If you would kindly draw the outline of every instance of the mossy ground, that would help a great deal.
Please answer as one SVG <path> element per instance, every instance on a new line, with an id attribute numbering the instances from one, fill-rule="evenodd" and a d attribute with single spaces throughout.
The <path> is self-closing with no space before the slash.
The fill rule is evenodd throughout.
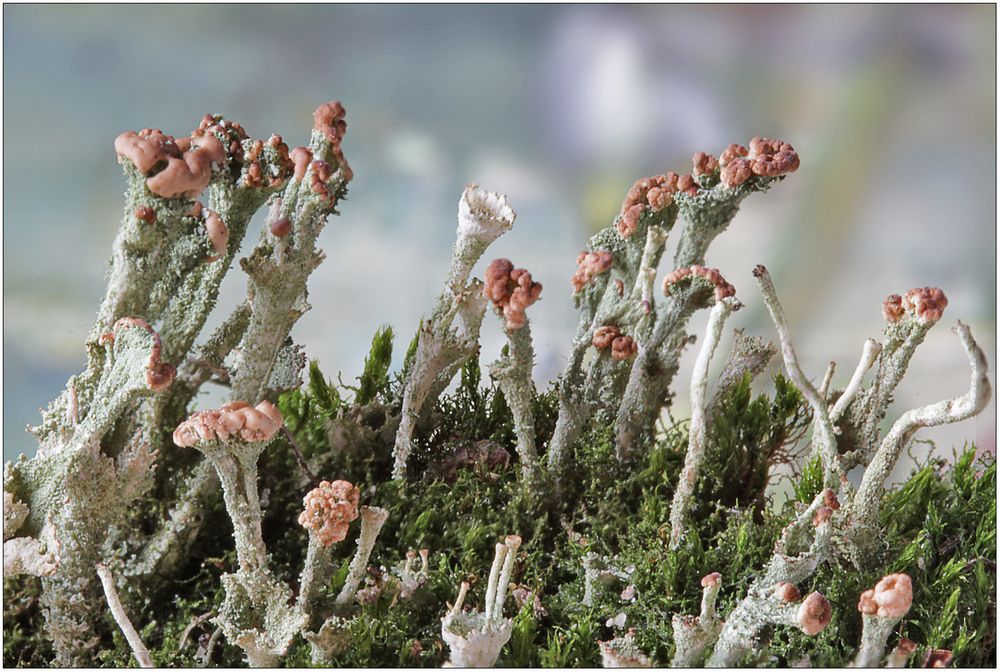
<path id="1" fill-rule="evenodd" d="M 513 580 L 540 594 L 541 612 L 528 603 L 518 611 L 509 599 L 506 613 L 516 615 L 513 635 L 497 663 L 501 666 L 598 666 L 598 643 L 617 634 L 607 620 L 624 613 L 626 627 L 636 627 L 639 645 L 662 666 L 673 654 L 670 620 L 674 613 L 697 613 L 702 575 L 715 570 L 724 575 L 718 610 L 724 615 L 742 598 L 799 503 L 809 501 L 819 489 L 818 472 L 810 462 L 801 467 L 790 496 L 768 494 L 773 466 L 793 459 L 809 417 L 796 390 L 776 375 L 771 394 L 753 395 L 749 378 L 725 392 L 712 417 L 707 463 L 697 489 L 691 529 L 677 553 L 667 552 L 669 506 L 686 447 L 686 423 L 669 422 L 656 445 L 627 469 L 616 462 L 607 420 L 598 417 L 578 446 L 566 486 L 533 499 L 519 488 L 512 418 L 501 393 L 473 364 L 464 368 L 458 389 L 442 398 L 419 428 L 408 482 L 391 482 L 393 417 L 400 404 L 401 376 L 388 374 L 393 334 L 385 329 L 377 335 L 358 386 L 329 383 L 314 365 L 304 389 L 284 395 L 279 403 L 297 447 L 318 478 L 351 480 L 362 489 L 362 501 L 391 511 L 370 562 L 388 567 L 398 564 L 408 549 L 430 548 L 430 579 L 408 600 L 395 601 L 391 594 L 363 607 L 352 626 L 352 644 L 335 662 L 343 667 L 440 666 L 448 656 L 440 637 L 440 619 L 463 579 L 473 584 L 466 604 L 480 604 L 494 544 L 511 532 L 525 538 Z M 743 663 L 786 667 L 807 656 L 814 666 L 842 666 L 852 658 L 860 636 L 859 594 L 888 572 L 907 572 L 914 580 L 913 608 L 896 631 L 926 647 L 953 649 L 956 666 L 992 666 L 996 655 L 996 462 L 971 448 L 918 465 L 908 481 L 885 494 L 881 551 L 860 571 L 843 556 L 821 566 L 801 592 L 820 590 L 833 604 L 833 623 L 816 638 L 784 627 L 765 634 L 766 654 Z M 125 593 L 133 619 L 159 666 L 198 666 L 214 625 L 187 626 L 222 603 L 221 574 L 234 568 L 229 522 L 220 502 L 212 511 L 187 565 L 177 577 L 144 583 Z M 281 438 L 264 453 L 260 468 L 265 537 L 276 575 L 296 586 L 306 546 L 306 532 L 295 523 L 309 481 L 288 441 Z M 52 657 L 38 600 L 39 580 L 23 577 L 4 580 L 4 665 L 45 666 Z M 607 559 L 623 577 L 598 581 L 592 606 L 583 606 L 583 557 L 590 550 Z M 132 666 L 129 648 L 108 615 L 100 663 L 107 666 Z M 550 436 L 559 403 L 554 386 L 536 398 L 538 436 Z M 241 666 L 241 650 L 221 640 L 212 653 L 212 665 Z M 470 446 L 485 439 L 505 450 L 510 460 L 477 459 Z M 282 662 L 288 666 L 310 666 L 308 645 L 299 639 Z M 147 523 L 163 506 L 154 492 L 136 510 L 136 525 Z M 353 535 L 334 548 L 345 564 L 354 549 Z M 346 577 L 341 570 L 328 589 L 335 594 Z"/>

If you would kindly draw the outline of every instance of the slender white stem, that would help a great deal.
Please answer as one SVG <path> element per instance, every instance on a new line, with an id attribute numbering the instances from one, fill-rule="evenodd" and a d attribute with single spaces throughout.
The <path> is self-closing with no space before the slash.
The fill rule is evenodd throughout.
<path id="1" fill-rule="evenodd" d="M 679 545 L 683 535 L 690 501 L 704 457 L 706 440 L 706 416 L 708 377 L 711 362 L 720 340 L 725 322 L 729 315 L 741 305 L 734 299 L 724 299 L 715 303 L 711 311 L 702 346 L 697 357 L 692 375 L 690 395 L 692 408 L 689 435 L 689 443 L 684 465 L 674 495 L 671 511 L 671 529 L 670 548 L 674 549 Z"/>
<path id="2" fill-rule="evenodd" d="M 667 232 L 660 226 L 649 226 L 647 233 L 647 238 L 643 250 L 638 271 L 635 278 L 635 283 L 632 293 L 634 297 L 639 297 L 642 301 L 651 302 L 656 278 L 656 269 L 653 264 L 654 260 L 658 260 L 659 255 L 667 239 Z"/>
<path id="3" fill-rule="evenodd" d="M 487 590 L 484 608 L 485 617 L 487 621 L 491 620 L 496 596 L 497 585 L 502 565 L 507 554 L 508 548 L 504 544 L 498 543 L 495 547 L 495 557 L 492 565 L 487 584 Z"/>
<path id="4" fill-rule="evenodd" d="M 827 399 L 832 379 L 836 369 L 836 361 L 830 361 L 825 374 L 818 391 L 820 395 L 824 400 Z"/>
<path id="5" fill-rule="evenodd" d="M 511 576 L 514 564 L 516 560 L 516 552 L 522 541 L 520 537 L 516 535 L 509 535 L 505 540 L 505 545 L 507 549 L 507 553 L 497 586 L 495 601 L 495 607 L 492 613 L 497 618 L 503 618 L 503 607 L 506 599 Z"/>
<path id="6" fill-rule="evenodd" d="M 710 584 L 703 588 L 703 593 L 699 618 L 703 624 L 707 624 L 716 618 L 716 612 L 715 607 L 718 594 L 721 588 L 721 581 Z"/>
<path id="7" fill-rule="evenodd" d="M 379 533 L 388 516 L 388 511 L 378 507 L 366 507 L 361 507 L 361 529 L 357 543 L 358 547 L 350 565 L 347 579 L 336 599 L 336 604 L 343 605 L 349 604 L 354 598 L 367 570 L 368 561 Z"/>
<path id="8" fill-rule="evenodd" d="M 107 602 L 114 619 L 122 631 L 133 652 L 134 657 L 140 666 L 144 668 L 150 668 L 155 667 L 148 650 L 139 636 L 125 612 L 117 593 L 114 583 L 114 579 L 107 566 L 102 563 L 97 565 L 96 569 L 104 590 Z"/>
<path id="9" fill-rule="evenodd" d="M 460 586 L 460 589 L 454 605 L 451 609 L 450 613 L 454 616 L 458 615 L 461 611 L 461 609 L 470 586 L 468 582 L 463 581 Z"/>
<path id="10" fill-rule="evenodd" d="M 861 358 L 845 390 L 832 407 L 830 411 L 831 422 L 837 422 L 853 401 L 860 389 L 865 375 L 871 367 L 882 350 L 882 344 L 870 338 L 865 341 Z"/>
<path id="11" fill-rule="evenodd" d="M 753 272 L 779 337 L 782 355 L 787 373 L 793 382 L 813 409 L 813 442 L 815 451 L 819 453 L 824 465 L 824 481 L 827 486 L 838 486 L 841 472 L 834 429 L 825 401 L 800 368 L 792 342 L 789 328 L 769 273 L 763 265 L 758 265 Z"/>
<path id="12" fill-rule="evenodd" d="M 860 646 L 857 654 L 850 667 L 867 668 L 878 667 L 883 658 L 887 640 L 893 629 L 901 619 L 897 617 L 887 617 L 878 615 L 862 614 L 862 620 L 863 626 Z"/>

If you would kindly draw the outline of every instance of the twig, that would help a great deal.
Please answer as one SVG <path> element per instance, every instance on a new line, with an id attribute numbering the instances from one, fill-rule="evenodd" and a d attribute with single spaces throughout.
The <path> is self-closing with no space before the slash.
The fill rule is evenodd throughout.
<path id="1" fill-rule="evenodd" d="M 211 660 L 214 649 L 222 632 L 222 627 L 218 626 L 211 636 L 207 644 L 203 659 L 203 666 L 207 667 Z"/>
<path id="2" fill-rule="evenodd" d="M 281 430 L 285 438 L 295 457 L 299 467 L 309 479 L 311 485 L 316 486 L 321 480 L 310 470 L 306 461 L 298 446 L 292 433 L 286 426 L 282 426 Z"/>
<path id="3" fill-rule="evenodd" d="M 218 380 L 221 384 L 229 385 L 230 379 L 229 372 L 223 367 L 214 365 L 208 360 L 201 358 L 191 358 L 189 361 L 194 365 L 208 371 L 217 376 Z"/>
<path id="4" fill-rule="evenodd" d="M 182 632 L 178 646 L 178 653 L 187 645 L 187 640 L 194 628 L 204 623 L 215 615 L 215 610 L 211 610 L 201 615 L 195 617 Z"/>
<path id="5" fill-rule="evenodd" d="M 135 658 L 141 667 L 146 668 L 155 667 L 149 653 L 125 612 L 117 594 L 114 584 L 114 578 L 106 565 L 99 563 L 96 567 L 97 572 L 103 586 L 109 608 L 116 622 L 122 631 L 132 650 Z"/>

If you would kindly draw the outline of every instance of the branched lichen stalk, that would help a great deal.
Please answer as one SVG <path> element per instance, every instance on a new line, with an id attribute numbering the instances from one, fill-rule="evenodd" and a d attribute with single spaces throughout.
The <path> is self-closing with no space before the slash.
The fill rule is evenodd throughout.
<path id="1" fill-rule="evenodd" d="M 400 479 L 405 476 L 408 457 L 413 449 L 413 436 L 425 405 L 434 401 L 465 362 L 477 353 L 479 333 L 486 306 L 481 283 L 477 280 L 468 281 L 472 269 L 492 242 L 512 227 L 516 216 L 505 196 L 482 189 L 473 184 L 467 186 L 459 202 L 456 238 L 445 286 L 430 317 L 424 320 L 419 331 L 415 358 L 404 385 L 400 423 L 395 437 L 393 479 Z M 460 321 L 461 331 L 452 325 L 457 317 Z"/>
<path id="2" fill-rule="evenodd" d="M 347 184 L 353 175 L 339 150 L 346 126 L 343 122 L 344 112 L 339 103 L 330 103 L 317 109 L 309 148 L 301 150 L 311 159 L 302 174 L 297 170 L 280 197 L 273 200 L 261 241 L 249 257 L 240 262 L 249 279 L 248 290 L 253 313 L 246 332 L 238 348 L 232 383 L 233 398 L 256 402 L 261 398 L 277 354 L 295 323 L 308 308 L 306 285 L 309 276 L 324 257 L 316 248 L 317 239 L 329 214 L 336 213 L 336 206 L 346 194 Z"/>
<path id="3" fill-rule="evenodd" d="M 797 516 L 789 528 L 803 528 L 813 521 L 815 525 L 814 537 L 808 550 L 796 556 L 785 556 L 780 543 L 767 566 L 750 587 L 747 595 L 728 615 L 707 663 L 707 667 L 732 667 L 756 647 L 757 635 L 767 625 L 789 625 L 798 627 L 810 635 L 818 634 L 830 621 L 830 605 L 820 593 L 813 593 L 799 605 L 792 604 L 777 588 L 789 584 L 794 587 L 807 579 L 820 563 L 828 559 L 831 547 L 832 525 L 828 516 L 818 520 L 812 517 L 830 496 L 827 491 L 817 496 L 811 506 Z"/>
<path id="4" fill-rule="evenodd" d="M 967 355 L 971 371 L 969 391 L 964 395 L 907 411 L 894 424 L 882 442 L 866 470 L 852 504 L 852 515 L 859 525 L 868 528 L 876 524 L 884 484 L 902 452 L 917 431 L 921 428 L 962 421 L 980 413 L 990 399 L 992 391 L 987 373 L 988 367 L 985 355 L 974 339 L 968 326 L 959 322 L 953 330 L 958 336 Z"/>

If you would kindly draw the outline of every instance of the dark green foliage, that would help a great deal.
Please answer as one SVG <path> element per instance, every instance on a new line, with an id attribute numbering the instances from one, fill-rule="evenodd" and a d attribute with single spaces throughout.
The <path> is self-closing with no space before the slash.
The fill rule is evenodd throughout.
<path id="1" fill-rule="evenodd" d="M 369 354 L 365 359 L 363 372 L 360 378 L 354 402 L 357 406 L 363 406 L 375 400 L 376 396 L 384 392 L 388 386 L 389 382 L 388 373 L 392 358 L 394 333 L 391 326 L 385 325 L 377 330 L 373 338 Z"/>
<path id="2" fill-rule="evenodd" d="M 45 635 L 43 613 L 39 606 L 39 599 L 41 592 L 41 581 L 38 577 L 20 576 L 13 578 L 5 578 L 3 582 L 3 602 L 4 606 L 3 621 L 3 661 L 5 667 L 39 667 L 48 665 L 54 654 L 51 642 Z"/>
<path id="3" fill-rule="evenodd" d="M 693 501 L 700 503 L 713 503 L 724 506 L 753 506 L 760 517 L 767 502 L 765 493 L 775 465 L 792 463 L 795 454 L 791 451 L 807 429 L 811 418 L 799 392 L 779 373 L 773 377 L 775 396 L 770 400 L 766 395 L 752 396 L 752 380 L 749 373 L 733 386 L 717 406 L 711 420 L 705 470 L 713 473 L 718 478 L 701 480 Z"/>
<path id="4" fill-rule="evenodd" d="M 539 594 L 543 612 L 509 598 L 506 613 L 515 617 L 513 634 L 497 665 L 511 667 L 600 665 L 598 642 L 621 633 L 606 622 L 623 612 L 642 649 L 662 666 L 673 656 L 672 615 L 698 613 L 701 576 L 716 570 L 724 576 L 717 609 L 724 615 L 734 607 L 771 556 L 776 539 L 794 513 L 794 504 L 811 501 L 822 485 L 817 461 L 794 457 L 810 417 L 800 395 L 782 376 L 775 376 L 773 395 L 753 396 L 749 377 L 734 385 L 719 401 L 710 420 L 706 461 L 696 492 L 689 533 L 676 553 L 668 550 L 670 504 L 687 445 L 687 422 L 669 422 L 633 471 L 625 472 L 616 460 L 609 420 L 598 415 L 576 447 L 564 488 L 531 500 L 519 485 L 512 416 L 498 387 L 484 379 L 476 359 L 463 366 L 459 380 L 418 425 L 408 481 L 391 482 L 393 419 L 400 405 L 401 377 L 387 373 L 392 351 L 392 330 L 377 331 L 357 389 L 332 382 L 312 362 L 307 384 L 278 401 L 295 443 L 317 478 L 347 478 L 361 488 L 363 502 L 390 510 L 370 564 L 397 567 L 408 549 L 430 548 L 431 578 L 408 600 L 394 600 L 391 594 L 358 609 L 350 647 L 334 661 L 338 667 L 440 667 L 449 654 L 440 637 L 440 619 L 464 579 L 472 584 L 466 603 L 481 607 L 494 544 L 511 532 L 524 537 L 512 580 Z M 744 662 L 787 667 L 808 654 L 813 665 L 842 666 L 853 657 L 860 634 L 857 596 L 889 571 L 905 571 L 914 579 L 914 607 L 897 631 L 923 645 L 954 649 L 957 665 L 990 665 L 995 655 L 996 466 L 991 457 L 976 458 L 971 448 L 956 455 L 951 465 L 939 460 L 920 466 L 907 482 L 885 494 L 881 552 L 859 571 L 844 556 L 822 566 L 800 591 L 821 590 L 833 604 L 834 622 L 816 638 L 786 627 L 763 633 L 770 644 L 764 657 Z M 196 655 L 216 626 L 210 623 L 193 628 L 186 646 L 179 648 L 183 631 L 196 617 L 219 607 L 223 598 L 218 576 L 234 567 L 230 522 L 220 504 L 209 512 L 205 528 L 180 575 L 139 586 L 123 596 L 156 662 L 165 666 L 199 666 Z M 307 536 L 295 522 L 310 482 L 286 437 L 280 437 L 260 458 L 261 491 L 265 500 L 263 530 L 276 575 L 297 589 Z M 39 580 L 22 577 L 4 583 L 4 660 L 7 665 L 45 665 L 52 657 L 38 604 Z M 540 453 L 555 424 L 559 395 L 553 387 L 536 395 L 535 411 Z M 134 664 L 125 641 L 108 617 L 101 665 L 122 667 Z M 588 550 L 597 553 L 610 571 L 595 587 L 592 606 L 583 606 L 583 559 Z M 331 595 L 342 585 L 357 534 L 356 524 L 347 539 L 332 548 L 341 568 L 327 588 Z M 221 638 L 212 658 L 212 665 L 242 666 L 242 652 Z M 310 666 L 309 645 L 298 639 L 283 661 L 286 666 Z M 165 507 L 152 496 L 137 509 L 135 525 L 146 526 Z M 801 471 L 790 488 L 774 483 L 774 466 L 796 463 Z M 506 463 L 482 457 L 506 453 Z"/>

